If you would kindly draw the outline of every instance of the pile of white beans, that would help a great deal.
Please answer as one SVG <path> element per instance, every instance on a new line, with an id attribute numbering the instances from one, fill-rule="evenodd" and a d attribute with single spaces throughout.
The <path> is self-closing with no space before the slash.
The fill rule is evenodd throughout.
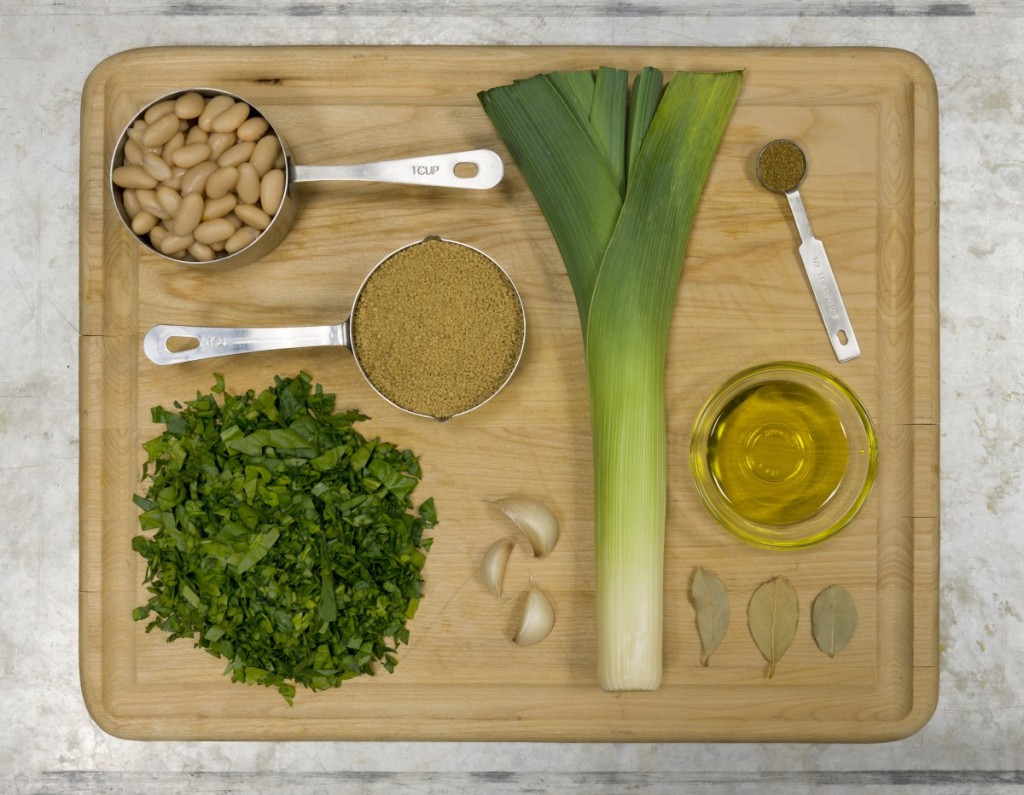
<path id="1" fill-rule="evenodd" d="M 250 105 L 224 94 L 207 98 L 195 91 L 152 105 L 127 131 L 122 164 L 113 169 L 112 180 L 122 190 L 122 201 L 135 234 L 166 256 L 187 261 L 206 262 L 235 253 L 253 243 L 268 226 L 282 203 L 285 187 L 284 156 L 279 139 L 262 116 L 252 115 Z"/>

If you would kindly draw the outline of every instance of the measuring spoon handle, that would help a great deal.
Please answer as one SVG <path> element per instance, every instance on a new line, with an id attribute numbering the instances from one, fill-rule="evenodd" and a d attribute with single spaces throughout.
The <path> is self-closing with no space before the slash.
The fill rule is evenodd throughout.
<path id="1" fill-rule="evenodd" d="M 860 356 L 860 351 L 858 343 L 823 244 L 818 238 L 804 239 L 798 250 L 822 319 L 825 326 L 836 357 L 839 362 L 845 362 Z"/>
<path id="2" fill-rule="evenodd" d="M 242 353 L 308 347 L 340 345 L 351 349 L 349 323 L 346 321 L 340 325 L 287 328 L 233 328 L 163 325 L 154 326 L 145 336 L 143 343 L 144 352 L 150 360 L 161 366 Z M 181 340 L 193 344 L 183 349 L 171 349 L 168 344 L 173 340 Z"/>
<path id="3" fill-rule="evenodd" d="M 466 151 L 360 164 L 321 166 L 293 165 L 293 182 L 332 181 L 372 181 L 399 184 L 474 189 L 488 189 L 498 184 L 503 176 L 503 162 L 495 152 L 485 149 Z M 460 168 L 468 172 L 465 176 L 459 173 Z"/>
<path id="4" fill-rule="evenodd" d="M 810 286 L 835 355 L 840 364 L 860 356 L 860 348 L 823 243 L 813 233 L 799 192 L 794 189 L 786 194 L 801 241 L 799 253 Z"/>

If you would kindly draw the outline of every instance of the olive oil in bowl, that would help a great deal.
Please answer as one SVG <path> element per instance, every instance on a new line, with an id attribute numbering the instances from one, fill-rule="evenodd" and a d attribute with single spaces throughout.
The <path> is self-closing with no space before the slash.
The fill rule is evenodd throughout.
<path id="1" fill-rule="evenodd" d="M 770 525 L 788 525 L 808 520 L 824 507 L 840 485 L 847 466 L 847 436 L 835 409 L 816 392 L 800 384 L 783 381 L 772 381 L 750 387 L 730 402 L 718 417 L 709 439 L 707 452 L 708 466 L 717 487 L 736 511 L 754 521 Z"/>
<path id="2" fill-rule="evenodd" d="M 777 363 L 742 372 L 729 381 L 708 401 L 697 420 L 691 444 L 691 466 L 699 494 L 709 512 L 723 526 L 751 543 L 773 547 L 807 546 L 834 534 L 853 517 L 866 499 L 873 481 L 878 458 L 874 431 L 866 411 L 847 386 L 826 372 L 804 364 Z"/>

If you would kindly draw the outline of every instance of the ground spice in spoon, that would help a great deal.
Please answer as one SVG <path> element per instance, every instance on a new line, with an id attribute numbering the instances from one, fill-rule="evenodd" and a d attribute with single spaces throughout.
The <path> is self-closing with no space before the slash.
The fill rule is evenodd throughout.
<path id="1" fill-rule="evenodd" d="M 779 139 L 771 142 L 764 147 L 759 155 L 757 163 L 757 174 L 762 183 L 771 190 L 785 193 L 796 189 L 804 177 L 806 170 L 806 160 L 803 150 L 791 140 Z"/>
<path id="2" fill-rule="evenodd" d="M 505 384 L 517 364 L 523 346 L 525 327 L 522 305 L 518 293 L 506 274 L 487 256 L 463 244 L 432 237 L 394 253 L 368 276 L 352 313 L 351 330 L 354 353 L 367 378 L 380 393 L 395 404 L 414 413 L 445 419 L 473 408 L 487 400 Z"/>

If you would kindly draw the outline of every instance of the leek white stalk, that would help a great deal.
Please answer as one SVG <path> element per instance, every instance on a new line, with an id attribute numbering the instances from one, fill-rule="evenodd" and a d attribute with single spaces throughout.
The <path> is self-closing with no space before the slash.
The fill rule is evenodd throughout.
<path id="1" fill-rule="evenodd" d="M 687 242 L 699 199 L 740 88 L 740 73 L 676 73 L 664 89 L 660 71 L 646 68 L 636 77 L 630 103 L 623 71 L 602 68 L 594 72 L 554 73 L 518 81 L 480 93 L 481 103 L 519 166 L 551 230 L 572 285 L 581 322 L 587 365 L 594 457 L 597 644 L 597 681 L 605 690 L 650 690 L 660 686 L 662 661 L 662 615 L 667 456 L 664 396 L 664 375 L 670 325 Z"/>
<path id="2" fill-rule="evenodd" d="M 628 361 L 635 388 L 625 401 L 616 374 L 600 368 L 590 368 L 591 406 L 595 465 L 596 583 L 596 614 L 598 618 L 597 679 L 605 690 L 654 690 L 660 685 L 662 666 L 663 566 L 666 495 L 666 438 L 661 366 L 655 353 L 617 361 Z M 603 343 L 592 343 L 591 359 L 606 352 Z"/>

